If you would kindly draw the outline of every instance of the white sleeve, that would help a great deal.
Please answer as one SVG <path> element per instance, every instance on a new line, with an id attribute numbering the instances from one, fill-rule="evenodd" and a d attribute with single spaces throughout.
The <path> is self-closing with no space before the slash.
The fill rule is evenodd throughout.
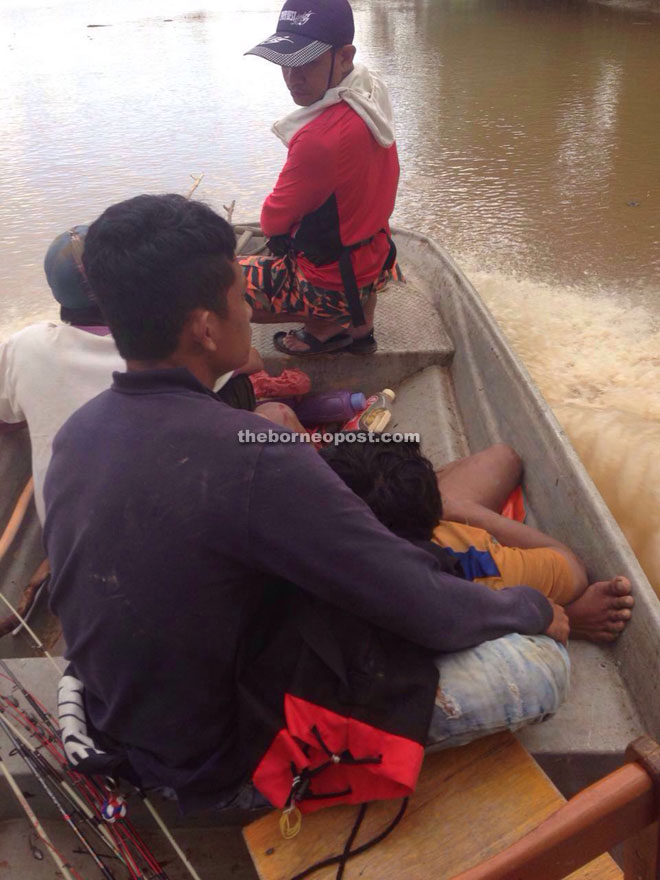
<path id="1" fill-rule="evenodd" d="M 9 423 L 15 423 L 23 421 L 25 416 L 16 397 L 14 352 L 13 339 L 11 338 L 6 342 L 0 345 L 0 422 Z"/>

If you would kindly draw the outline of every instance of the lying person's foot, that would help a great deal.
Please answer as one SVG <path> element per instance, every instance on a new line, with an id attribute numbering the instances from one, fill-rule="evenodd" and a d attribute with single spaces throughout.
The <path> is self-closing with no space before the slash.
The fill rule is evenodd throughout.
<path id="1" fill-rule="evenodd" d="M 565 606 L 571 629 L 571 638 L 600 642 L 610 642 L 616 640 L 624 629 L 631 617 L 634 600 L 631 594 L 632 588 L 629 580 L 621 575 L 609 581 L 597 582 L 590 585 L 578 599 Z"/>

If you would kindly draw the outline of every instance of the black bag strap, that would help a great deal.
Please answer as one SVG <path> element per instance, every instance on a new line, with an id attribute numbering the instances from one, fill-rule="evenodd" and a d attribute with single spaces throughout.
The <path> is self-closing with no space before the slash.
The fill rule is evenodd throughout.
<path id="1" fill-rule="evenodd" d="M 344 246 L 339 257 L 339 268 L 353 326 L 363 326 L 366 322 L 360 299 L 356 276 L 353 267 L 351 257 L 352 252 L 372 242 L 376 235 L 369 237 L 351 245 Z M 377 234 L 384 233 L 390 246 L 389 251 L 381 271 L 390 271 L 394 265 L 397 253 L 396 247 L 391 237 L 385 228 L 381 228 Z"/>
<path id="2" fill-rule="evenodd" d="M 339 258 L 339 268 L 345 295 L 347 302 L 352 324 L 356 327 L 364 325 L 366 321 L 360 298 L 357 282 L 351 259 L 351 252 L 363 245 L 359 242 L 357 245 L 347 246 L 343 248 Z"/>
<path id="3" fill-rule="evenodd" d="M 351 849 L 364 819 L 368 807 L 366 803 L 361 805 L 342 853 L 315 863 L 294 876 L 291 880 L 303 880 L 319 870 L 336 864 L 339 867 L 335 876 L 336 880 L 342 880 L 346 864 L 349 859 L 366 851 L 379 843 L 389 835 L 400 822 L 407 808 L 409 800 L 406 796 L 402 801 L 399 811 L 387 827 L 378 835 L 355 849 Z"/>

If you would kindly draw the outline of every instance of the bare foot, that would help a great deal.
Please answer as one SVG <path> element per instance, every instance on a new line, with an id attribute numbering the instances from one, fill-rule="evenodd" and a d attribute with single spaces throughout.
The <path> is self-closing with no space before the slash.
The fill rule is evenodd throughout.
<path id="1" fill-rule="evenodd" d="M 565 606 L 571 629 L 571 638 L 600 642 L 610 642 L 616 640 L 625 627 L 631 616 L 634 600 L 631 594 L 632 588 L 629 580 L 621 575 L 609 581 L 592 583 L 577 600 Z"/>

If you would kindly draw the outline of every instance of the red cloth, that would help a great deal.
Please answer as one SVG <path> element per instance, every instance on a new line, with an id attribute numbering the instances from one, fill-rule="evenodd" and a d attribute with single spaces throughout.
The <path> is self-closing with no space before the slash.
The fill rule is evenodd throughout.
<path id="1" fill-rule="evenodd" d="M 311 378 L 301 370 L 294 368 L 283 370 L 279 376 L 272 376 L 263 370 L 254 373 L 249 376 L 257 399 L 288 397 L 308 394 L 311 389 Z"/>
<path id="2" fill-rule="evenodd" d="M 378 144 L 363 121 L 350 106 L 343 101 L 328 108 L 297 132 L 290 141 L 287 160 L 273 190 L 264 203 L 261 215 L 261 226 L 267 236 L 294 234 L 304 216 L 320 208 L 333 194 L 336 198 L 341 242 L 346 246 L 376 235 L 375 240 L 354 252 L 352 256 L 358 287 L 366 286 L 377 278 L 389 253 L 389 245 L 385 234 L 375 235 L 383 228 L 389 229 L 388 222 L 394 207 L 399 175 L 399 167 L 396 144 L 386 149 Z M 330 290 L 343 290 L 337 262 L 317 267 L 300 253 L 298 263 L 306 279 L 313 285 Z"/>
<path id="3" fill-rule="evenodd" d="M 500 515 L 519 522 L 524 522 L 526 514 L 521 486 L 517 486 L 512 492 L 506 501 Z"/>

